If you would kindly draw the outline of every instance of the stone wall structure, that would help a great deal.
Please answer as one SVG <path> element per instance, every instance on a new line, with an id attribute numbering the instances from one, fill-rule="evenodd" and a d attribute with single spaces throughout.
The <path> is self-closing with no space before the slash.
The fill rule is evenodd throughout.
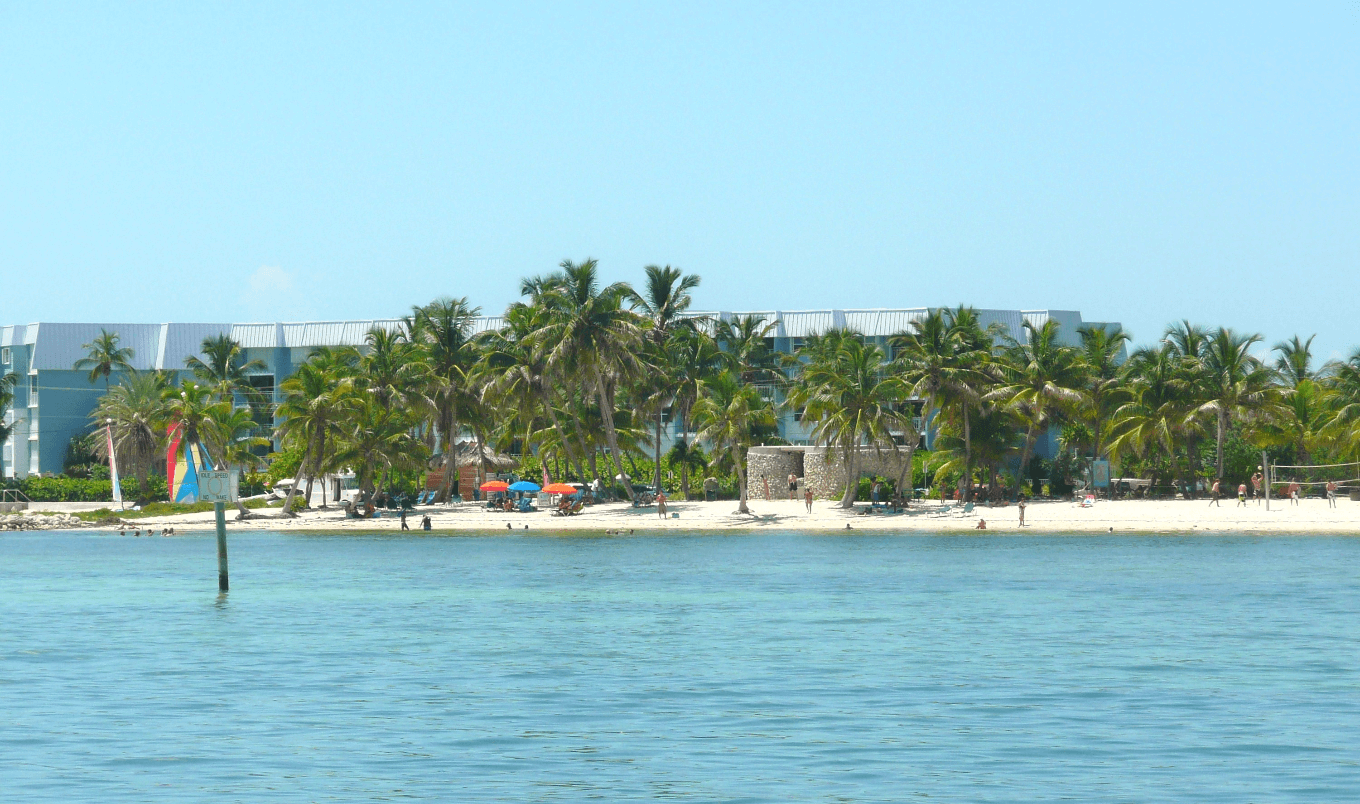
<path id="1" fill-rule="evenodd" d="M 811 446 L 762 446 L 751 448 L 748 453 L 748 495 L 753 498 L 764 497 L 763 479 L 769 478 L 772 497 L 787 497 L 787 476 L 792 473 L 799 477 L 798 494 L 809 488 L 817 499 L 838 499 L 844 492 L 845 472 L 842 454 L 837 450 Z M 902 473 L 906 458 L 906 451 L 894 453 L 890 450 L 877 451 L 871 448 L 860 448 L 857 462 L 857 472 L 860 477 L 880 476 L 896 480 Z"/>

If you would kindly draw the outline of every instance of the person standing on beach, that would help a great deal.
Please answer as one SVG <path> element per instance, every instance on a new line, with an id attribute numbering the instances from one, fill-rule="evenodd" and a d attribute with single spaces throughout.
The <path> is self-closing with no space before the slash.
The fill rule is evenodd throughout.
<path id="1" fill-rule="evenodd" d="M 1288 495 L 1292 505 L 1299 505 L 1299 495 L 1301 487 L 1297 482 L 1291 482 L 1288 487 Z"/>
<path id="2" fill-rule="evenodd" d="M 813 494 L 809 486 L 808 488 L 805 488 L 804 497 L 808 514 L 812 513 L 813 499 Z"/>
<path id="3" fill-rule="evenodd" d="M 1018 501 L 1019 525 L 1021 527 L 1025 527 L 1025 522 L 1026 500 L 1022 495 Z"/>
<path id="4" fill-rule="evenodd" d="M 788 480 L 789 499 L 794 501 L 796 493 L 798 480 L 796 474 L 790 473 Z"/>
<path id="5" fill-rule="evenodd" d="M 1251 476 L 1251 483 L 1254 496 L 1259 505 L 1263 496 L 1262 492 L 1263 474 L 1258 466 L 1258 471 Z"/>
<path id="6" fill-rule="evenodd" d="M 1211 490 L 1211 506 L 1221 507 L 1219 501 L 1221 496 L 1220 479 L 1216 479 L 1213 484 Z"/>
<path id="7" fill-rule="evenodd" d="M 1246 507 L 1247 503 L 1247 487 L 1246 483 L 1240 483 L 1238 489 L 1238 498 L 1239 500 L 1238 507 Z"/>
<path id="8" fill-rule="evenodd" d="M 407 520 L 407 511 L 403 508 L 400 513 L 400 530 L 405 531 L 409 531 L 410 529 Z"/>
<path id="9" fill-rule="evenodd" d="M 1336 506 L 1336 493 L 1339 485 L 1334 481 L 1329 481 L 1326 485 L 1326 495 L 1329 507 L 1334 509 Z"/>
<path id="10" fill-rule="evenodd" d="M 667 512 L 666 501 L 667 499 L 663 489 L 658 489 L 656 496 L 656 500 L 659 518 L 666 519 Z"/>

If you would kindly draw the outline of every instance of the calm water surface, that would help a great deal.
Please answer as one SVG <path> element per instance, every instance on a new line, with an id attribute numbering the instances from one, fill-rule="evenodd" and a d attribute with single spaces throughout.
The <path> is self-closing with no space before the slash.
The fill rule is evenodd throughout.
<path id="1" fill-rule="evenodd" d="M 467 537 L 389 538 L 232 534 L 232 593 L 218 599 L 212 536 L 139 539 L 80 533 L 0 534 L 0 787 L 5 801 L 576 801 L 581 800 L 798 801 L 1360 801 L 1359 539 L 1226 537 L 692 536 L 629 538 Z"/>

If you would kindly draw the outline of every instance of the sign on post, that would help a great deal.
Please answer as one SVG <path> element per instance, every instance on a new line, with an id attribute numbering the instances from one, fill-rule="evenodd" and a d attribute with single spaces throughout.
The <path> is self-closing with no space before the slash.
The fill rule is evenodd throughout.
<path id="1" fill-rule="evenodd" d="M 1101 459 L 1092 461 L 1091 469 L 1093 486 L 1097 488 L 1108 488 L 1110 484 L 1110 463 L 1108 460 Z"/>
<path id="2" fill-rule="evenodd" d="M 227 470 L 223 471 L 201 471 L 198 476 L 199 488 L 198 500 L 203 502 L 226 503 L 235 503 L 239 497 L 239 470 Z"/>

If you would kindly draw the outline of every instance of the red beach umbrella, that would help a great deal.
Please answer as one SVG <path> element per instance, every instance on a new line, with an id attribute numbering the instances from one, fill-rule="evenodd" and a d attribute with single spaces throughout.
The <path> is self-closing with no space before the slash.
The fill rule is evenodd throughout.
<path id="1" fill-rule="evenodd" d="M 551 494 L 575 494 L 579 489 L 564 483 L 551 483 L 542 488 L 543 492 Z"/>
<path id="2" fill-rule="evenodd" d="M 480 486 L 480 491 L 488 491 L 492 492 L 499 491 L 503 492 L 508 490 L 508 485 L 505 481 L 493 480 L 485 483 Z"/>

